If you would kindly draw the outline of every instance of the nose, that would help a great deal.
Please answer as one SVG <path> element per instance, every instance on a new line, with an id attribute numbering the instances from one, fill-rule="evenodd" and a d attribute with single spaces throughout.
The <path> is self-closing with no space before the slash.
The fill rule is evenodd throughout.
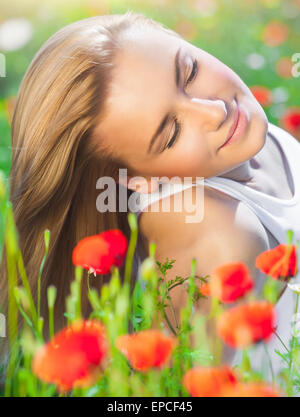
<path id="1" fill-rule="evenodd" d="M 199 122 L 202 123 L 204 129 L 210 131 L 214 131 L 219 129 L 227 119 L 228 115 L 228 107 L 226 102 L 220 99 L 205 99 L 193 97 L 187 97 L 183 100 L 185 109 L 189 111 L 194 113 L 195 117 L 199 118 Z"/>

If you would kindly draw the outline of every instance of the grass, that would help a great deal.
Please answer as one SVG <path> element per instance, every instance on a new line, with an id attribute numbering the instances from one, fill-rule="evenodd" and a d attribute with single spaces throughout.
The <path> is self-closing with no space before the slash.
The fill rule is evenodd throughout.
<path id="1" fill-rule="evenodd" d="M 248 86 L 258 85 L 268 87 L 273 93 L 280 88 L 287 98 L 277 99 L 269 106 L 264 109 L 270 122 L 277 124 L 281 115 L 287 108 L 300 105 L 299 92 L 299 78 L 282 78 L 276 70 L 276 64 L 281 57 L 291 57 L 299 49 L 299 13 L 287 14 L 292 2 L 288 0 L 270 0 L 247 2 L 231 0 L 225 2 L 217 1 L 217 12 L 203 16 L 196 7 L 197 2 L 172 1 L 172 14 L 169 2 L 145 1 L 107 1 L 108 11 L 94 9 L 75 1 L 69 6 L 64 2 L 47 1 L 46 13 L 33 2 L 19 4 L 9 1 L 3 1 L 2 21 L 16 15 L 29 19 L 35 29 L 32 40 L 20 50 L 6 52 L 7 78 L 0 78 L 0 251 L 5 238 L 9 249 L 9 296 L 10 308 L 7 320 L 8 337 L 12 346 L 5 386 L 0 395 L 25 396 L 59 396 L 55 386 L 43 383 L 32 373 L 31 365 L 36 349 L 46 341 L 42 338 L 43 319 L 39 314 L 41 299 L 35 306 L 18 246 L 11 208 L 4 188 L 9 175 L 11 154 L 9 100 L 16 96 L 22 78 L 33 56 L 46 39 L 59 28 L 76 20 L 102 13 L 122 13 L 129 9 L 144 13 L 148 16 L 179 32 L 189 41 L 218 58 L 237 73 Z M 129 220 L 132 233 L 126 264 L 125 279 L 122 285 L 117 269 L 113 270 L 111 280 L 100 291 L 90 290 L 88 296 L 93 309 L 91 317 L 102 321 L 107 328 L 112 349 L 110 364 L 96 384 L 86 389 L 76 389 L 66 395 L 73 396 L 144 396 L 149 395 L 188 396 L 181 382 L 184 373 L 193 366 L 218 364 L 216 353 L 206 333 L 206 317 L 193 313 L 193 301 L 199 296 L 198 284 L 208 277 L 197 277 L 195 273 L 196 263 L 191 264 L 190 277 L 178 277 L 172 282 L 166 278 L 175 261 L 166 259 L 163 265 L 155 261 L 155 245 L 149 246 L 149 256 L 145 262 L 141 279 L 136 283 L 133 294 L 129 293 L 128 283 L 137 233 L 135 219 L 130 215 Z M 179 340 L 172 357 L 172 366 L 146 373 L 134 371 L 125 358 L 114 346 L 116 338 L 132 329 L 138 331 L 150 328 L 154 319 Z M 282 371 L 273 379 L 288 396 L 296 395 L 300 388 L 299 361 L 299 342 L 296 336 L 283 353 L 277 352 L 283 361 Z M 81 271 L 77 267 L 66 303 L 65 315 L 69 323 L 81 317 Z M 181 284 L 188 294 L 188 300 L 181 312 L 181 321 L 177 328 L 173 327 L 165 312 L 166 305 L 171 303 L 173 289 Z M 288 27 L 289 33 L 287 40 L 277 47 L 270 47 L 263 42 L 261 35 L 266 25 L 274 19 L 282 22 Z M 265 379 L 265 374 L 252 371 L 247 349 L 238 367 L 245 381 Z M 48 301 L 50 315 L 49 338 L 53 336 L 56 288 L 48 287 Z M 266 62 L 260 69 L 249 68 L 246 57 L 254 53 L 259 54 Z M 276 289 L 271 281 L 267 281 L 264 296 L 270 299 Z M 20 315 L 25 319 L 23 329 L 19 334 L 15 326 Z M 51 236 L 45 230 L 45 258 Z M 193 333 L 197 346 L 191 347 L 190 337 Z M 17 271 L 21 277 L 21 283 L 17 281 Z M 192 36 L 183 29 L 188 27 Z M 41 278 L 43 266 L 42 262 L 40 273 Z"/>
<path id="2" fill-rule="evenodd" d="M 155 262 L 155 243 L 149 246 L 149 257 L 145 260 L 141 269 L 141 280 L 137 281 L 133 293 L 130 295 L 130 275 L 138 231 L 135 214 L 130 213 L 128 217 L 131 233 L 125 264 L 125 276 L 122 284 L 118 267 L 112 267 L 111 280 L 98 291 L 94 289 L 88 290 L 88 297 L 93 310 L 89 318 L 101 321 L 107 329 L 111 349 L 109 361 L 100 378 L 95 384 L 86 388 L 76 388 L 63 394 L 57 390 L 55 385 L 46 383 L 38 379 L 32 371 L 32 361 L 36 352 L 47 340 L 42 339 L 43 318 L 38 314 L 39 306 L 34 304 L 26 272 L 23 267 L 21 254 L 18 245 L 18 239 L 13 220 L 11 204 L 7 200 L 6 194 L 2 193 L 2 209 L 5 219 L 5 238 L 8 250 L 9 280 L 9 312 L 7 320 L 8 336 L 11 346 L 5 385 L 1 394 L 5 396 L 99 396 L 109 397 L 128 396 L 157 396 L 184 397 L 189 395 L 182 383 L 183 376 L 191 368 L 197 366 L 219 366 L 221 362 L 220 340 L 210 340 L 206 330 L 206 317 L 192 310 L 195 300 L 202 296 L 199 291 L 199 284 L 209 278 L 196 276 L 196 259 L 192 260 L 190 276 L 184 278 L 178 277 L 170 282 L 166 279 L 167 271 L 171 269 L 175 261 L 167 259 L 164 263 Z M 126 358 L 115 346 L 116 339 L 121 335 L 129 333 L 131 327 L 134 333 L 151 328 L 155 322 L 163 330 L 176 337 L 177 343 L 170 362 L 160 369 L 153 368 L 146 372 L 134 370 Z M 289 396 L 295 395 L 300 389 L 299 360 L 300 348 L 298 338 L 294 337 L 285 354 L 278 352 L 284 361 L 280 374 L 274 377 L 274 382 Z M 65 315 L 69 324 L 81 318 L 82 280 L 82 268 L 74 267 L 75 274 L 66 303 Z M 183 284 L 188 296 L 186 305 L 181 308 L 180 321 L 175 328 L 168 324 L 165 311 L 165 307 L 172 304 L 172 289 Z M 241 363 L 236 366 L 244 382 L 265 380 L 263 373 L 252 370 L 248 354 L 250 349 L 244 349 Z M 48 289 L 48 302 L 50 322 L 48 340 L 53 336 L 54 312 L 57 289 L 51 285 Z M 223 305 L 214 298 L 211 315 L 219 315 Z M 20 332 L 16 331 L 18 315 L 23 315 L 24 323 Z M 49 231 L 45 231 L 45 258 L 47 254 L 50 236 Z M 21 272 L 22 284 L 17 283 L 17 270 Z M 268 283 L 266 294 L 273 294 Z M 195 336 L 195 345 L 191 344 L 191 335 Z M 266 353 L 266 361 L 270 359 Z"/>

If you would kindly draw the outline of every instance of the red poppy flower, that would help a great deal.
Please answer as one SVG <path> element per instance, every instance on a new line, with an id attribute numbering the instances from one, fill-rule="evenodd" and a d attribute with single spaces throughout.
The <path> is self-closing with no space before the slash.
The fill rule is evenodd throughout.
<path id="1" fill-rule="evenodd" d="M 296 139 L 300 140 L 300 107 L 292 107 L 288 109 L 287 109 L 281 117 L 279 121 L 280 126 L 284 129 L 286 130 L 293 135 Z"/>
<path id="2" fill-rule="evenodd" d="M 100 366 L 107 355 L 108 349 L 106 334 L 104 327 L 100 322 L 93 320 L 79 320 L 57 333 L 52 340 L 42 347 L 35 355 L 32 365 L 33 373 L 43 381 L 49 383 L 55 383 L 59 391 L 66 391 L 76 387 L 85 387 L 94 383 L 100 374 Z"/>
<path id="3" fill-rule="evenodd" d="M 281 278 L 285 279 L 286 278 L 294 277 L 297 273 L 297 266 L 296 249 L 295 245 L 281 244 L 274 248 L 263 252 L 256 258 L 256 266 L 259 270 L 275 279 Z"/>
<path id="4" fill-rule="evenodd" d="M 220 266 L 213 270 L 211 274 L 211 279 L 209 283 L 200 287 L 200 292 L 204 295 L 211 295 L 217 298 L 224 303 L 230 303 L 234 302 L 239 298 L 243 296 L 253 288 L 253 282 L 247 267 L 244 263 L 239 262 L 237 263 L 231 263 Z"/>
<path id="5" fill-rule="evenodd" d="M 121 266 L 125 258 L 127 249 L 127 240 L 121 231 L 116 229 L 117 230 L 109 230 L 96 235 L 89 236 L 79 241 L 75 248 L 73 250 L 72 258 L 73 264 L 84 268 L 95 274 L 108 274 L 112 266 Z"/>
<path id="6" fill-rule="evenodd" d="M 175 338 L 167 336 L 160 331 L 150 329 L 152 330 L 145 330 L 129 335 L 121 335 L 116 341 L 116 346 L 128 359 L 134 369 L 141 371 L 145 371 L 153 367 L 161 367 L 168 359 L 176 343 Z"/>
<path id="7" fill-rule="evenodd" d="M 267 87 L 261 86 L 253 86 L 249 88 L 256 99 L 262 106 L 266 107 L 271 105 L 273 101 L 272 93 Z"/>
<path id="8" fill-rule="evenodd" d="M 266 45 L 271 46 L 278 46 L 285 42 L 287 38 L 289 33 L 288 28 L 285 24 L 280 21 L 278 21 L 274 20 L 274 21 L 269 22 L 265 27 L 262 33 L 262 40 Z"/>
<path id="9" fill-rule="evenodd" d="M 218 368 L 210 367 L 199 367 L 193 368 L 186 372 L 183 378 L 183 384 L 186 390 L 194 397 L 216 397 L 221 396 L 222 389 L 225 387 L 233 387 L 237 382 L 237 377 L 234 373 L 229 366 L 225 365 Z"/>
<path id="10" fill-rule="evenodd" d="M 224 397 L 280 397 L 282 393 L 276 388 L 261 382 L 257 383 L 252 382 L 250 383 L 240 383 L 233 385 L 227 385 L 222 388 L 221 396 Z"/>
<path id="11" fill-rule="evenodd" d="M 268 340 L 272 334 L 274 329 L 275 315 L 275 311 L 272 304 L 263 300 L 258 301 L 253 301 L 230 309 L 222 313 L 217 320 L 217 334 L 230 346 L 234 348 L 243 348 L 248 346 L 261 340 Z"/>
<path id="12" fill-rule="evenodd" d="M 113 229 L 115 230 L 111 230 L 105 231 L 100 234 L 103 239 L 108 243 L 110 253 L 112 253 L 114 257 L 114 265 L 118 267 L 122 265 L 125 259 L 128 246 L 127 239 L 125 235 L 118 229 Z"/>

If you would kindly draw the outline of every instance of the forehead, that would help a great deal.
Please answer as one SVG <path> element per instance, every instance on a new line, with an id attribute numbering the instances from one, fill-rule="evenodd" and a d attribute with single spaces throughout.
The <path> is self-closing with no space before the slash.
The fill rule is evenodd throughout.
<path id="1" fill-rule="evenodd" d="M 156 29 L 142 28 L 134 28 L 124 33 L 122 37 L 122 50 L 116 55 L 115 67 L 110 92 L 107 103 L 105 116 L 101 122 L 100 129 L 103 139 L 109 142 L 109 146 L 117 152 L 133 156 L 142 152 L 146 153 L 147 147 L 151 137 L 166 112 L 170 110 L 170 103 L 172 103 L 172 96 L 175 92 L 174 57 L 179 47 L 188 43 L 182 39 L 175 37 Z"/>

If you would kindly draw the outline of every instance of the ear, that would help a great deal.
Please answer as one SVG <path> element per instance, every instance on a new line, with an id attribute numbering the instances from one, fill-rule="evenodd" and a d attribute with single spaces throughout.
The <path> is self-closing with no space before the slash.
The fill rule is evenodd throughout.
<path id="1" fill-rule="evenodd" d="M 134 191 L 136 191 L 140 193 L 151 193 L 157 190 L 159 186 L 159 184 L 157 180 L 153 178 L 147 179 L 143 177 L 132 177 L 128 179 L 128 177 L 120 177 L 119 179 L 119 183 Z"/>

